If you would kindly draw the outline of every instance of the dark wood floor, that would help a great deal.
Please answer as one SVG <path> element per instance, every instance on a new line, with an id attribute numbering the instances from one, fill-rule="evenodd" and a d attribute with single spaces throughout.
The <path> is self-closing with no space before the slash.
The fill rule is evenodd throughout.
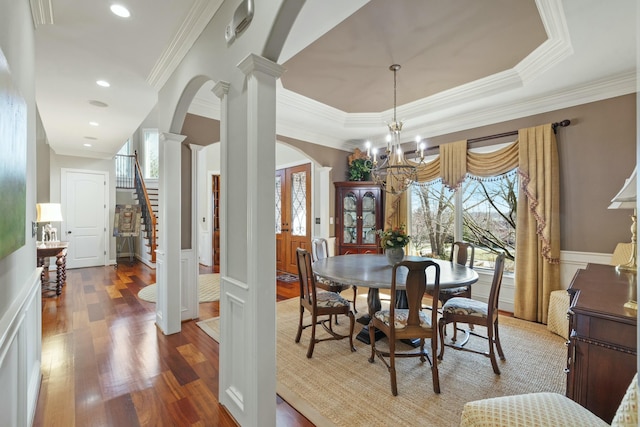
<path id="1" fill-rule="evenodd" d="M 34 426 L 236 426 L 235 421 L 218 402 L 219 345 L 203 332 L 194 321 L 184 322 L 181 333 L 165 336 L 155 326 L 155 304 L 137 299 L 138 290 L 155 281 L 155 271 L 140 263 L 130 266 L 126 262 L 118 267 L 100 267 L 71 270 L 67 271 L 67 284 L 59 297 L 42 298 L 42 381 L 35 417 Z M 277 400 L 277 426 L 313 426 L 310 422 L 278 397 L 274 396 Z M 297 283 L 278 282 L 276 299 L 281 300 L 297 296 L 299 292 Z M 205 319 L 219 315 L 219 303 L 200 303 L 200 318 Z M 201 268 L 201 273 L 212 272 L 210 268 Z"/>

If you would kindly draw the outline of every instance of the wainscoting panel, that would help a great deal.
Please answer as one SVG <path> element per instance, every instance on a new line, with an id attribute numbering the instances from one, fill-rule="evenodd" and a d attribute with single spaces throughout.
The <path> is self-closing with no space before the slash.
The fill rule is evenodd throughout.
<path id="1" fill-rule="evenodd" d="M 225 355 L 233 355 L 233 363 L 225 364 L 225 369 L 220 373 L 226 377 L 221 383 L 227 385 L 224 392 L 227 397 L 226 404 L 232 403 L 238 410 L 231 413 L 244 413 L 245 409 L 244 395 L 248 395 L 248 383 L 249 379 L 246 370 L 249 365 L 247 358 L 249 353 L 247 349 L 249 332 L 245 326 L 254 323 L 246 318 L 252 314 L 246 305 L 249 291 L 247 284 L 224 275 L 221 279 L 221 306 L 220 311 L 226 313 L 221 319 L 221 336 L 227 340 L 221 348 Z"/>
<path id="2" fill-rule="evenodd" d="M 195 260 L 195 252 L 191 249 L 185 249 L 181 251 L 181 268 L 180 272 L 181 280 L 181 320 L 183 321 L 197 318 L 199 309 L 198 302 L 197 277 L 198 275 L 198 266 Z"/>
<path id="3" fill-rule="evenodd" d="M 165 252 L 161 250 L 156 250 L 156 283 L 162 276 L 163 278 L 164 270 L 166 268 L 165 261 Z M 157 294 L 156 311 L 156 323 L 162 331 L 166 330 L 166 322 L 164 318 L 164 313 L 160 301 L 161 296 L 159 291 Z"/>
<path id="4" fill-rule="evenodd" d="M 36 406 L 41 378 L 40 368 L 41 362 L 41 301 L 40 268 L 38 268 L 22 287 L 23 291 L 0 319 L 0 383 L 2 387 L 0 394 L 0 413 L 2 414 L 0 424 L 10 426 L 24 426 L 32 424 Z"/>
<path id="5" fill-rule="evenodd" d="M 609 264 L 612 254 L 600 253 L 593 253 L 569 251 L 562 251 L 560 259 L 560 284 L 563 289 L 568 289 L 572 279 L 578 269 L 585 268 L 588 263 Z M 505 274 L 499 300 L 499 309 L 512 313 L 514 309 L 514 303 L 515 285 L 513 276 Z M 486 270 L 477 270 L 479 274 L 479 281 L 472 286 L 472 298 L 487 302 L 489 295 L 493 272 Z"/>

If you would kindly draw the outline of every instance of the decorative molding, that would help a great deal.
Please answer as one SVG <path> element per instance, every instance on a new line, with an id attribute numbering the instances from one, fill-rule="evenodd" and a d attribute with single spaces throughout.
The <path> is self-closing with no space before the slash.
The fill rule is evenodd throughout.
<path id="1" fill-rule="evenodd" d="M 53 7 L 52 0 L 30 0 L 30 3 L 34 28 L 37 29 L 41 25 L 50 25 L 54 24 L 53 11 Z"/>
<path id="2" fill-rule="evenodd" d="M 237 66 L 246 76 L 260 72 L 276 78 L 279 78 L 284 71 L 284 67 L 283 66 L 261 56 L 254 54 L 249 54 L 242 60 L 240 62 Z"/>
<path id="3" fill-rule="evenodd" d="M 196 0 L 179 29 L 168 44 L 149 74 L 146 80 L 154 89 L 160 90 L 191 48 L 210 21 L 223 2 L 223 0 Z"/>

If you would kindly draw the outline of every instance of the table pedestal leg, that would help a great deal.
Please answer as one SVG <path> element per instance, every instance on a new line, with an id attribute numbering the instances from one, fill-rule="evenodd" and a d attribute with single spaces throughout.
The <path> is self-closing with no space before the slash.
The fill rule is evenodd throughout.
<path id="1" fill-rule="evenodd" d="M 379 288 L 369 288 L 367 297 L 368 309 L 368 314 L 361 316 L 357 321 L 365 325 L 355 338 L 366 344 L 370 344 L 370 338 L 368 325 L 371 318 L 375 313 L 381 309 L 381 302 L 379 296 Z M 377 330 L 375 337 L 376 341 L 385 336 L 382 332 Z"/>

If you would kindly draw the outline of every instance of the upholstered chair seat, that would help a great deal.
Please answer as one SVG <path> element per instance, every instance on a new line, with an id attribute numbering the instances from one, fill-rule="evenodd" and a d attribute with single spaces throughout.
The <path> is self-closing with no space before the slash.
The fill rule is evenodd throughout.
<path id="1" fill-rule="evenodd" d="M 345 306 L 350 307 L 350 302 L 337 293 L 325 291 L 321 291 L 316 294 L 317 301 L 316 303 L 317 307 L 338 307 Z"/>
<path id="2" fill-rule="evenodd" d="M 579 404 L 560 393 L 534 393 L 485 399 L 465 403 L 461 417 L 460 427 L 554 427 L 558 426 L 569 427 L 597 427 L 610 425 Z M 638 387 L 636 374 L 629 387 L 615 415 L 611 425 L 617 427 L 638 427 Z"/>
<path id="3" fill-rule="evenodd" d="M 488 315 L 488 305 L 482 301 L 474 300 L 469 298 L 455 297 L 446 302 L 442 309 L 443 314 L 447 313 L 451 315 L 458 315 L 473 316 L 482 318 L 486 318 Z"/>
<path id="4" fill-rule="evenodd" d="M 396 329 L 403 329 L 407 327 L 409 315 L 409 309 L 396 309 L 394 313 L 395 320 L 394 321 L 394 325 Z M 389 326 L 391 322 L 389 310 L 383 310 L 375 313 L 375 317 L 386 325 Z M 419 318 L 420 326 L 424 328 L 431 328 L 431 321 L 428 316 L 425 312 L 419 311 Z"/>

